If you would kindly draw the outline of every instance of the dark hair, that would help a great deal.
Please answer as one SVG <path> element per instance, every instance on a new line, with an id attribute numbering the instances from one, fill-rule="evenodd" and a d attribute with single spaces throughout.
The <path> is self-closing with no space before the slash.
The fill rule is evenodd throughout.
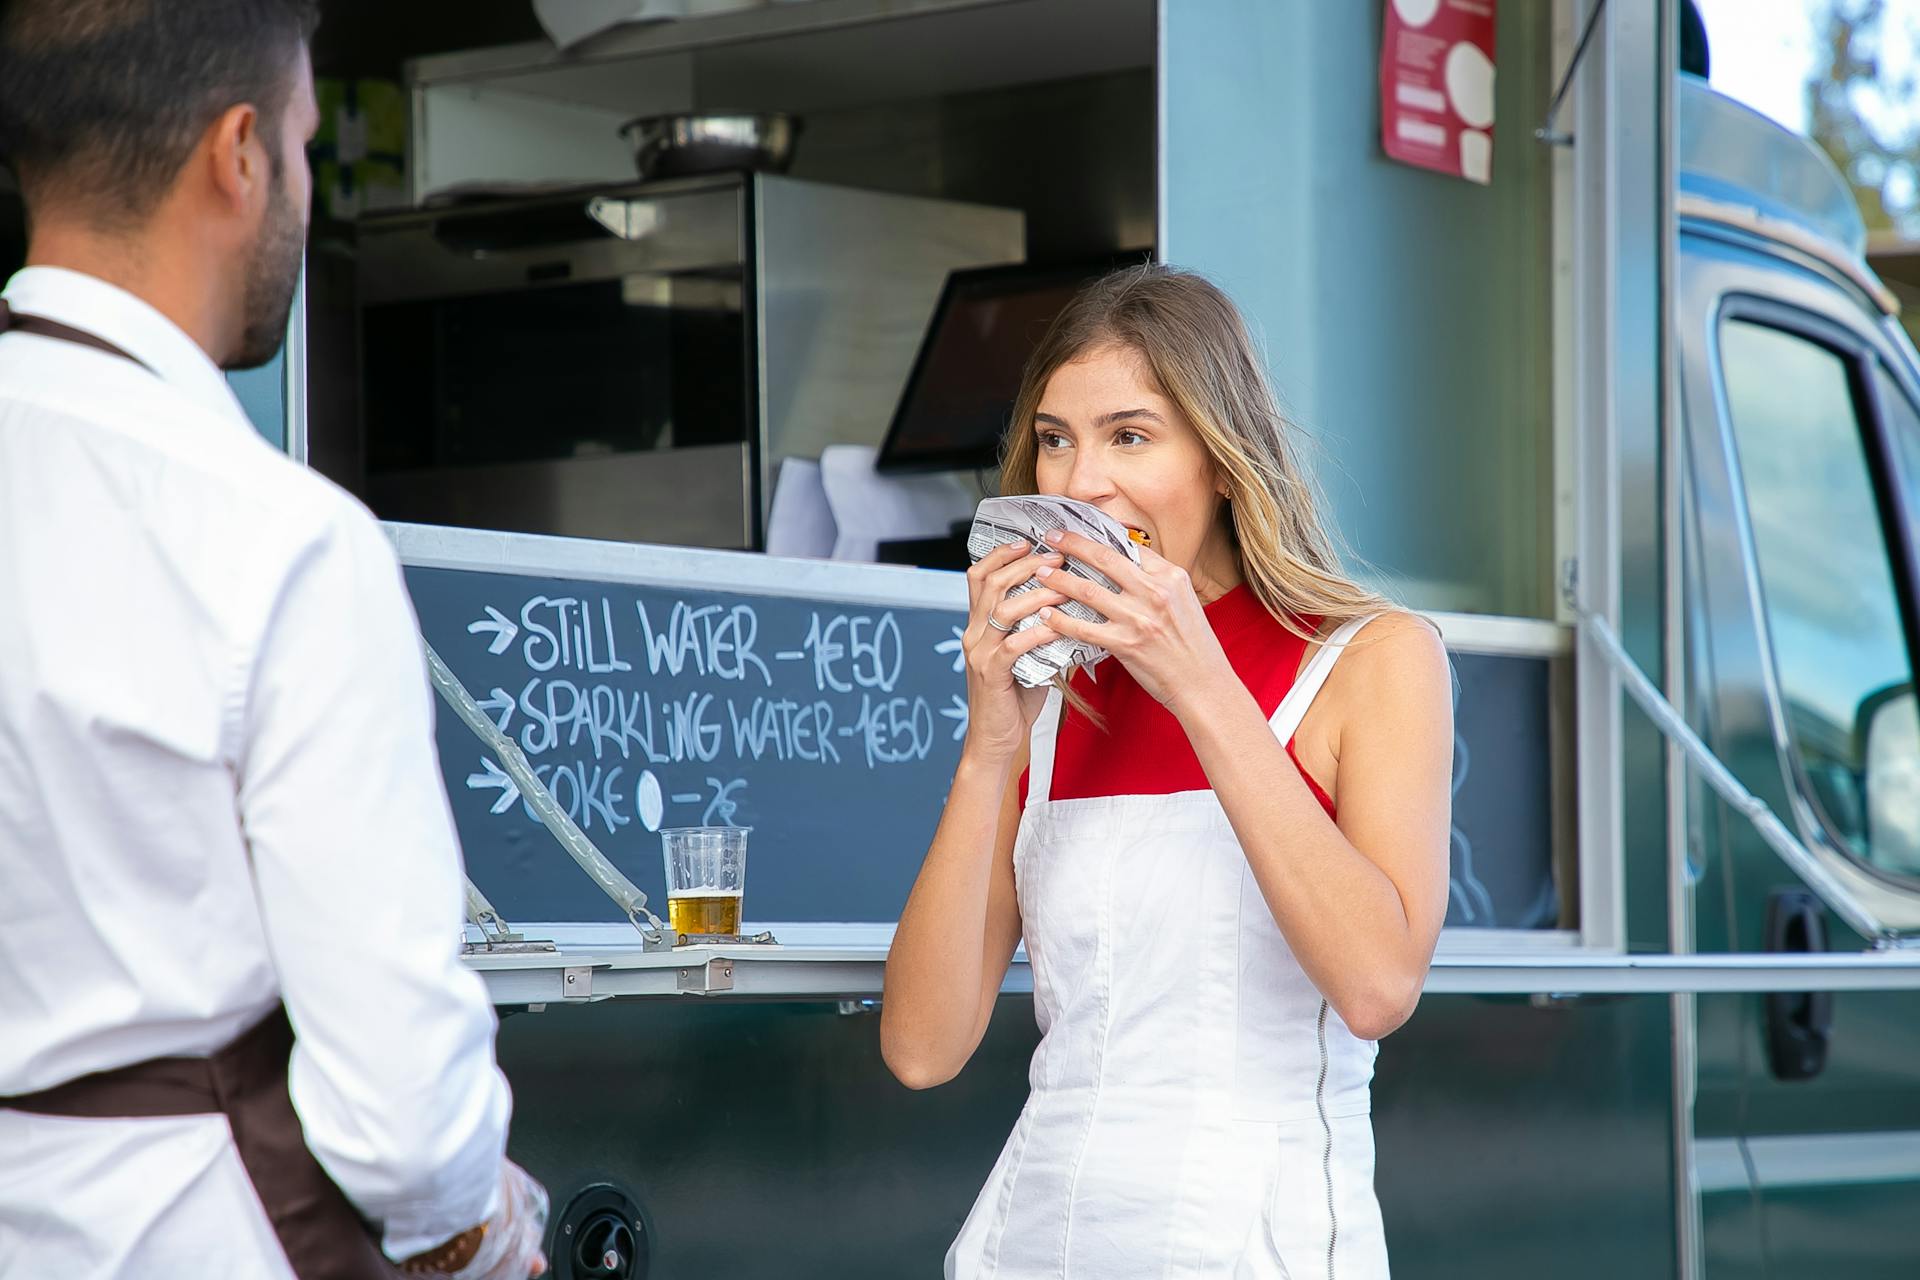
<path id="1" fill-rule="evenodd" d="M 311 38 L 319 17 L 315 0 L 0 0 L 0 158 L 15 170 L 30 206 L 43 197 L 86 201 L 104 222 L 138 220 L 153 212 L 208 126 L 224 112 L 242 102 L 256 106 L 267 137 L 277 132 L 288 98 L 288 72 L 297 47 Z"/>

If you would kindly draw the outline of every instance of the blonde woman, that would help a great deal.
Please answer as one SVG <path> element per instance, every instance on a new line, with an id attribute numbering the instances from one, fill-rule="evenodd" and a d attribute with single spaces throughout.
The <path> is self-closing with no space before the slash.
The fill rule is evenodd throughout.
<path id="1" fill-rule="evenodd" d="M 1010 423 L 1002 488 L 1080 498 L 1151 537 L 1140 566 L 1073 534 L 1042 558 L 1006 547 L 969 571 L 968 733 L 942 819 L 901 919 L 887 967 L 881 1044 L 891 1070 L 916 1089 L 953 1078 L 981 1040 L 1016 945 L 1026 940 L 1042 1037 L 1030 1069 L 1031 1095 L 945 1264 L 958 1280 L 1193 1278 L 1379 1280 L 1388 1269 L 1374 1187 L 1369 1090 L 1376 1044 L 1413 1012 L 1446 909 L 1452 725 L 1449 663 L 1436 632 L 1343 574 L 1240 316 L 1221 291 L 1197 276 L 1152 266 L 1106 277 L 1069 304 L 1032 358 Z M 1057 634 L 1098 642 L 1115 656 L 1064 689 L 1021 690 L 1009 673 L 1015 656 Z M 1121 586 L 1118 595 L 1057 570 L 1063 553 L 1094 562 Z M 1058 609 L 1067 598 L 1093 605 L 1109 622 L 1084 624 Z M 1007 596 L 1032 576 L 1044 589 Z"/>

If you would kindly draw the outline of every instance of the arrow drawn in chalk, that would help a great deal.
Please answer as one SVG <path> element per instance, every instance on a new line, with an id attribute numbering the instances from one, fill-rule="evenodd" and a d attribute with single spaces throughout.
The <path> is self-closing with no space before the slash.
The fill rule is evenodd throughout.
<path id="1" fill-rule="evenodd" d="M 485 609 L 489 617 L 469 623 L 467 630 L 469 634 L 479 634 L 489 631 L 495 632 L 495 637 L 489 644 L 489 653 L 497 655 L 505 651 L 513 641 L 519 629 L 514 623 L 489 604 Z"/>
<path id="2" fill-rule="evenodd" d="M 956 741 L 964 738 L 967 730 L 969 710 L 966 701 L 957 695 L 951 695 L 950 700 L 951 705 L 941 709 L 939 714 L 956 721 L 953 736 Z"/>
<path id="3" fill-rule="evenodd" d="M 965 670 L 965 655 L 963 647 L 963 634 L 961 628 L 954 626 L 952 638 L 938 642 L 933 647 L 936 653 L 953 653 L 953 671 L 957 673 Z"/>
<path id="4" fill-rule="evenodd" d="M 482 790 L 490 788 L 500 788 L 502 795 L 490 806 L 490 813 L 496 815 L 504 813 L 521 797 L 517 784 L 490 759 L 483 757 L 481 763 L 484 772 L 467 775 L 466 784 L 469 789 Z"/>
<path id="5" fill-rule="evenodd" d="M 494 720 L 497 729 L 505 733 L 512 716 L 515 704 L 512 695 L 502 688 L 496 686 L 492 690 L 489 698 L 475 704 L 484 712 L 489 713 L 489 718 Z M 495 711 L 499 713 L 496 717 L 490 713 Z"/>

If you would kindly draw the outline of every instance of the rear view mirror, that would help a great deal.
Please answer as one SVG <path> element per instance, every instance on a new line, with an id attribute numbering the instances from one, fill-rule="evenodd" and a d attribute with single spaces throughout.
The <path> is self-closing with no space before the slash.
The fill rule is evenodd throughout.
<path id="1" fill-rule="evenodd" d="M 1911 683 L 1882 691 L 1861 708 L 1861 720 L 1865 733 L 1865 793 L 1869 858 L 1875 865 L 1890 871 L 1920 875 L 1920 707 Z"/>

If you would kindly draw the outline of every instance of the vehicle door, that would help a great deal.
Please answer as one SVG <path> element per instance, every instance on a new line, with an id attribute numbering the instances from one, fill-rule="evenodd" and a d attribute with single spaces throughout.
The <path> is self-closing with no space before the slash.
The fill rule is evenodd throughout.
<path id="1" fill-rule="evenodd" d="M 1879 930 L 1920 930 L 1920 737 L 1914 702 L 1916 513 L 1920 511 L 1920 417 L 1912 349 L 1845 273 L 1734 228 L 1683 222 L 1675 311 L 1685 432 L 1682 519 L 1688 714 L 1745 787 L 1767 802 L 1813 855 L 1806 866 L 1791 865 L 1694 779 L 1687 790 L 1686 848 L 1696 949 L 1711 952 L 1858 952 L 1888 940 Z M 1730 992 L 1699 996 L 1693 1149 L 1707 1274 L 1715 1280 L 1744 1276 L 1913 1277 L 1920 1264 L 1920 991 Z"/>

